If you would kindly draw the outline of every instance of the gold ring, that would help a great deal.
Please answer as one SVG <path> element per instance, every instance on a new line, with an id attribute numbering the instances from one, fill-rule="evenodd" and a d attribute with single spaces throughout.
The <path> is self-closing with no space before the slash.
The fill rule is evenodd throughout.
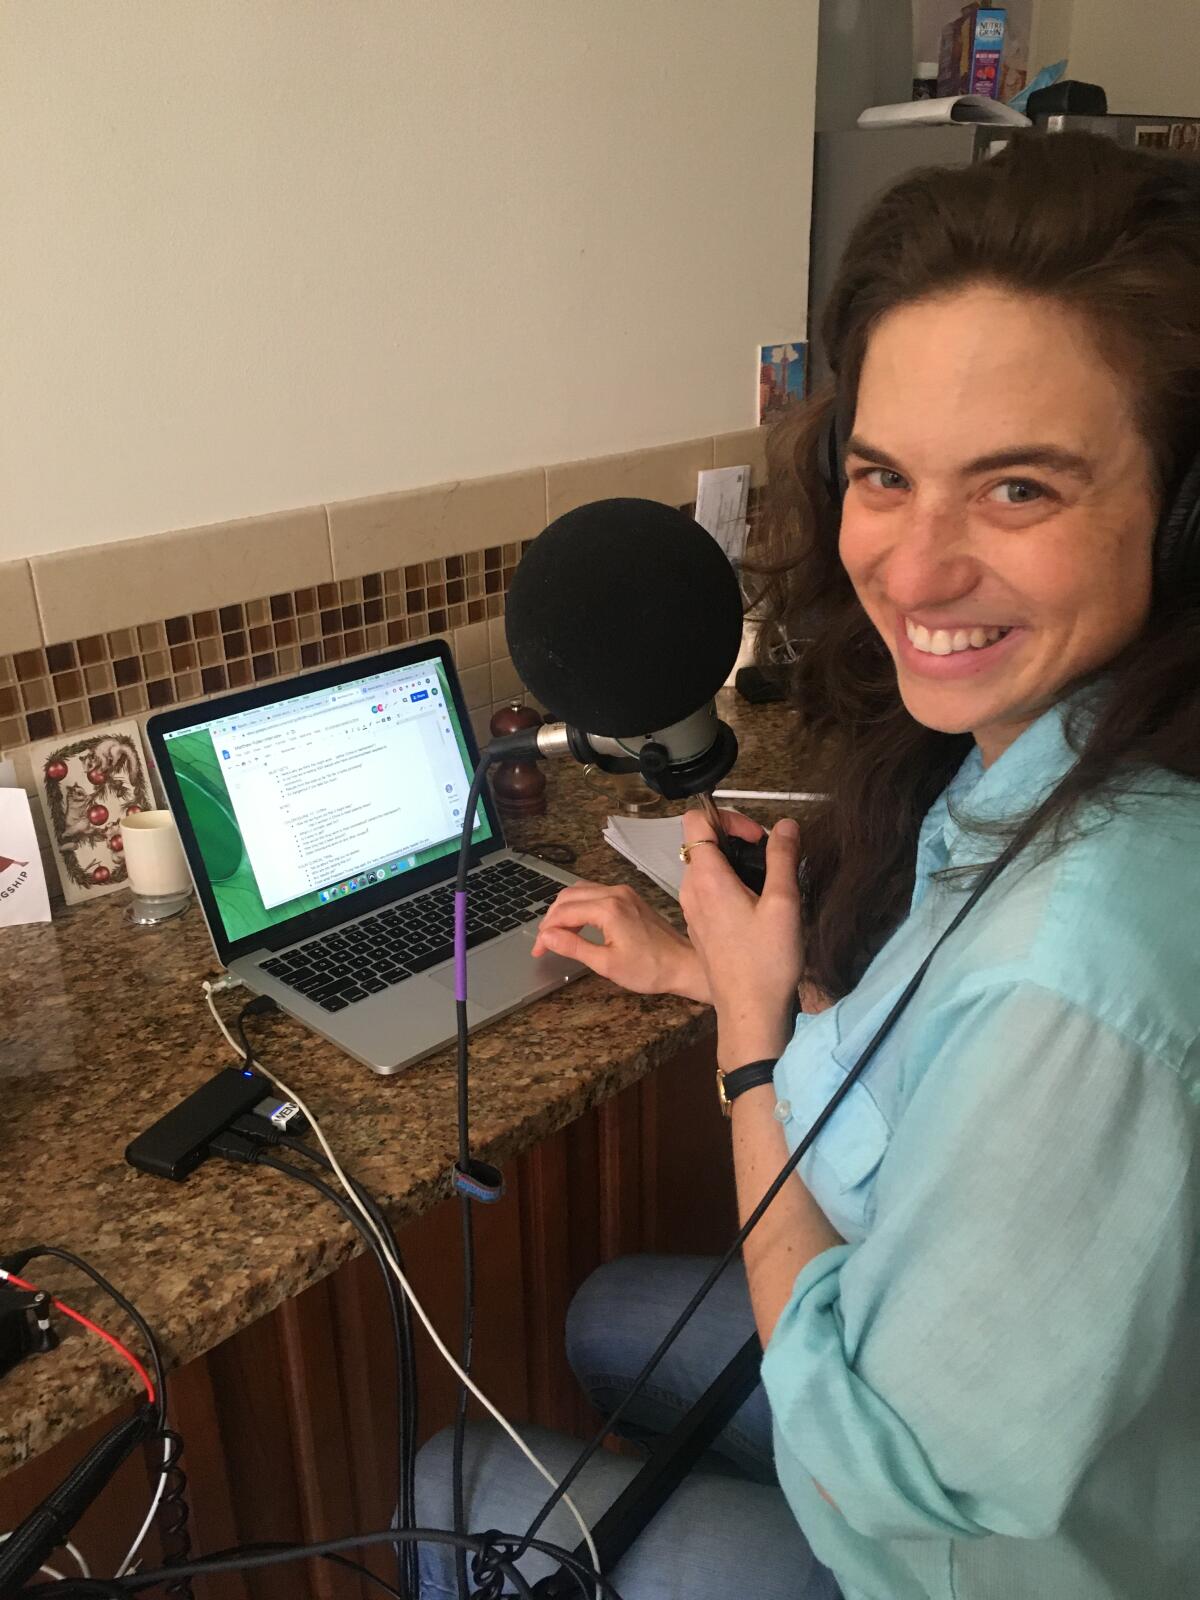
<path id="1" fill-rule="evenodd" d="M 690 852 L 700 845 L 710 845 L 720 848 L 716 840 L 706 839 L 682 843 L 679 848 L 679 858 L 685 865 L 689 864 Z"/>

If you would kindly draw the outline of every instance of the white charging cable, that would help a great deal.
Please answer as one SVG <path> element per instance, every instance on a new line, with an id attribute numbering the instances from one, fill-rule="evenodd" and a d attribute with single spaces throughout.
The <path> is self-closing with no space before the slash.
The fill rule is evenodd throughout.
<path id="1" fill-rule="evenodd" d="M 156 1488 L 144 1521 L 123 1561 L 117 1568 L 116 1577 L 119 1578 L 129 1574 L 138 1553 L 151 1528 L 166 1487 L 170 1464 L 171 1441 L 167 1439 L 164 1443 L 163 1463 Z M 91 1576 L 85 1572 L 84 1576 Z"/>
<path id="2" fill-rule="evenodd" d="M 309 1123 L 346 1196 L 360 1213 L 378 1241 L 390 1268 L 437 1349 L 459 1380 L 489 1413 L 551 1488 L 558 1489 L 557 1479 L 523 1440 L 517 1431 L 460 1366 L 437 1332 L 398 1263 L 387 1238 L 377 1227 L 346 1175 L 324 1134 L 318 1120 L 296 1092 L 256 1058 L 257 1069 L 275 1084 L 282 1097 L 294 1103 Z M 211 1013 L 226 1041 L 240 1060 L 247 1061 L 247 1053 L 230 1033 L 216 1006 L 213 984 L 205 982 L 202 986 Z M 561 1499 L 578 1523 L 596 1574 L 600 1573 L 599 1557 L 588 1524 L 568 1494 Z"/>
<path id="3" fill-rule="evenodd" d="M 75 1544 L 68 1540 L 64 1540 L 60 1546 L 72 1556 L 79 1570 L 79 1574 L 86 1579 L 92 1576 L 87 1562 Z M 65 1575 L 53 1567 L 45 1564 L 38 1568 L 38 1572 L 46 1575 L 57 1581 L 66 1581 Z M 0 1544 L 11 1537 L 11 1531 L 0 1533 Z"/>

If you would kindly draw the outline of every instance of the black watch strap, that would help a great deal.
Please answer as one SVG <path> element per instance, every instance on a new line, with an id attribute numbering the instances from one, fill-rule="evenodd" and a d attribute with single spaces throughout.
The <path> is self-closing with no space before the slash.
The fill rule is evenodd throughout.
<path id="1" fill-rule="evenodd" d="M 724 1114 L 729 1115 L 732 1101 L 746 1091 L 772 1083 L 777 1059 L 773 1058 L 752 1062 L 727 1072 L 718 1069 L 717 1078 L 719 1100 Z"/>

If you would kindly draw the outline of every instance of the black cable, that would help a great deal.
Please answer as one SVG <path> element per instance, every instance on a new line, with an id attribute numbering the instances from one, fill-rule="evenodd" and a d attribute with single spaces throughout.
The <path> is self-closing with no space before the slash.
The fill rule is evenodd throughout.
<path id="1" fill-rule="evenodd" d="M 456 948 L 456 1047 L 458 1170 L 464 1177 L 472 1171 L 469 1131 L 469 1023 L 466 998 L 466 957 L 459 962 Z M 480 754 L 465 804 L 455 880 L 455 911 L 456 945 L 460 921 L 465 934 L 466 910 L 471 853 L 478 802 L 485 786 L 491 755 L 486 747 Z M 472 1200 L 461 1188 L 459 1192 L 464 1276 L 462 1338 L 460 1362 L 464 1374 L 470 1376 L 473 1353 L 475 1277 Z M 452 1457 L 453 1527 L 460 1536 L 465 1530 L 464 1455 L 468 1392 L 465 1382 L 460 1382 L 455 1418 Z M 469 1600 L 465 1548 L 455 1547 L 455 1570 L 459 1600 Z"/>
<path id="2" fill-rule="evenodd" d="M 188 1505 L 186 1495 L 188 1480 L 181 1463 L 184 1447 L 182 1437 L 175 1429 L 166 1428 L 157 1437 L 159 1443 L 165 1446 L 160 1467 L 164 1480 L 163 1490 L 156 1513 L 160 1534 L 160 1545 L 164 1565 L 177 1566 L 187 1560 L 191 1553 Z M 168 1593 L 179 1596 L 183 1600 L 191 1600 L 192 1592 L 188 1579 L 168 1587 Z"/>
<path id="3" fill-rule="evenodd" d="M 338 1193 L 325 1189 L 367 1241 L 383 1276 L 392 1329 L 396 1371 L 396 1417 L 398 1462 L 397 1514 L 399 1526 L 411 1526 L 415 1520 L 415 1462 L 418 1427 L 418 1396 L 414 1333 L 408 1299 L 396 1282 L 384 1252 L 368 1236 L 360 1216 Z M 301 1139 L 278 1132 L 260 1118 L 239 1119 L 239 1131 L 263 1124 L 249 1135 L 271 1146 L 288 1149 L 332 1174 L 333 1168 L 324 1153 L 311 1148 Z M 392 1227 L 380 1205 L 365 1187 L 348 1174 L 348 1184 L 386 1241 L 397 1263 L 403 1271 L 402 1257 Z M 418 1559 L 415 1547 L 406 1544 L 397 1548 L 399 1587 L 415 1600 L 419 1589 Z M 270 1073 L 246 1035 L 246 1016 L 256 1014 L 256 1000 L 241 1008 L 235 1027 L 248 1061 Z M 284 1168 L 301 1179 L 305 1176 L 296 1169 Z"/>
<path id="4" fill-rule="evenodd" d="M 397 1419 L 399 1456 L 398 1513 L 400 1526 L 411 1526 L 415 1519 L 415 1441 L 408 1398 L 415 1400 L 415 1366 L 412 1359 L 411 1327 L 406 1335 L 404 1323 L 407 1302 L 395 1281 L 382 1246 L 354 1207 L 331 1185 L 299 1168 L 265 1155 L 259 1162 L 309 1185 L 335 1204 L 358 1231 L 374 1256 L 384 1279 L 392 1328 L 397 1388 Z M 416 1600 L 415 1552 L 408 1546 L 399 1551 L 401 1586 Z"/>
<path id="5" fill-rule="evenodd" d="M 19 1272 L 28 1262 L 45 1257 L 52 1257 L 62 1260 L 80 1271 L 113 1300 L 138 1330 L 150 1356 L 155 1386 L 155 1407 L 157 1426 L 160 1432 L 164 1430 L 166 1418 L 166 1391 L 162 1358 L 157 1341 L 148 1323 L 137 1309 L 109 1280 L 82 1258 L 58 1246 L 40 1244 L 6 1255 L 4 1259 L 6 1263 L 20 1262 L 10 1269 Z"/>
<path id="6" fill-rule="evenodd" d="M 403 1529 L 387 1528 L 314 1543 L 275 1547 L 246 1554 L 241 1548 L 223 1555 L 195 1560 L 178 1569 L 162 1568 L 131 1574 L 119 1579 L 68 1578 L 62 1582 L 35 1585 L 22 1593 L 45 1596 L 45 1600 L 93 1600 L 137 1593 L 181 1577 L 198 1577 L 220 1572 L 258 1570 L 291 1561 L 395 1542 L 428 1543 L 458 1547 L 492 1562 L 503 1578 L 512 1585 L 519 1600 L 536 1600 L 529 1584 L 507 1555 L 501 1556 L 495 1548 L 498 1543 L 515 1546 L 517 1537 L 493 1534 L 482 1537 L 459 1535 L 443 1530 L 423 1528 Z M 527 1546 L 576 1568 L 581 1565 L 572 1554 L 547 1541 L 529 1540 Z M 587 1582 L 599 1587 L 608 1600 L 623 1600 L 613 1583 L 588 1571 Z"/>
<path id="7" fill-rule="evenodd" d="M 467 1195 L 459 1195 L 463 1256 L 464 1283 L 461 1364 L 464 1373 L 470 1374 L 473 1356 L 475 1273 L 472 1202 Z M 465 1430 L 468 1400 L 468 1391 L 465 1383 L 460 1383 L 456 1407 L 452 1456 L 453 1527 L 456 1532 L 464 1532 L 466 1524 L 464 1477 Z M 469 1600 L 466 1566 L 466 1552 L 459 1546 L 455 1552 L 455 1568 L 459 1600 Z"/>
<path id="8" fill-rule="evenodd" d="M 376 1260 L 387 1282 L 400 1403 L 407 1372 L 403 1346 L 402 1324 L 394 1292 L 396 1287 L 381 1245 L 372 1230 L 346 1197 L 318 1176 L 273 1157 L 239 1134 L 231 1133 L 217 1137 L 213 1144 L 213 1152 L 234 1160 L 270 1168 L 312 1188 L 337 1207 L 360 1235 Z M 412 1526 L 414 1508 L 409 1505 L 409 1480 L 405 1418 L 399 1418 L 400 1477 L 398 1507 L 401 1526 Z M 413 1546 L 398 1544 L 396 1553 L 400 1592 L 410 1600 L 417 1600 L 416 1573 Z"/>
<path id="9" fill-rule="evenodd" d="M 381 1578 L 364 1564 L 334 1552 L 326 1552 L 320 1559 L 356 1572 L 395 1600 L 406 1600 L 404 1592 Z M 214 1560 L 241 1553 L 256 1553 L 272 1551 L 286 1551 L 289 1547 L 285 1541 L 256 1541 L 213 1552 L 205 1559 Z M 415 1548 L 409 1544 L 406 1549 Z"/>
<path id="10" fill-rule="evenodd" d="M 402 1378 L 403 1388 L 398 1413 L 398 1423 L 401 1429 L 401 1470 L 403 1477 L 403 1491 L 399 1500 L 400 1526 L 411 1525 L 416 1518 L 415 1463 L 419 1425 L 419 1394 L 411 1309 L 407 1295 L 402 1292 L 385 1259 L 382 1265 L 385 1272 L 386 1288 L 393 1315 L 393 1329 L 398 1314 L 401 1330 L 398 1381 Z M 403 1258 L 390 1221 L 370 1191 L 348 1174 L 351 1187 L 384 1237 L 397 1264 L 404 1271 Z M 309 1146 L 301 1137 L 276 1134 L 271 1142 L 332 1174 L 332 1165 L 322 1151 Z M 406 1544 L 401 1553 L 405 1564 L 409 1590 L 415 1596 L 418 1590 L 417 1551 Z"/>
<path id="11" fill-rule="evenodd" d="M 179 1464 L 183 1449 L 183 1440 L 178 1432 L 167 1427 L 167 1402 L 164 1366 L 158 1342 L 148 1322 L 133 1303 L 90 1263 L 72 1252 L 59 1246 L 42 1244 L 24 1249 L 4 1258 L 9 1264 L 19 1261 L 22 1268 L 32 1261 L 48 1257 L 63 1261 L 85 1275 L 117 1305 L 137 1329 L 149 1354 L 155 1385 L 154 1411 L 156 1424 L 155 1439 L 165 1449 L 158 1470 L 166 1480 L 157 1512 L 164 1535 L 169 1564 L 184 1559 L 190 1554 L 189 1520 L 186 1494 L 187 1478 Z M 183 1580 L 171 1587 L 184 1600 L 191 1600 L 191 1585 Z"/>
<path id="12" fill-rule="evenodd" d="M 865 1069 L 920 985 L 935 955 L 996 878 L 1036 832 L 1041 808 L 1030 817 L 999 857 L 985 869 L 962 906 L 935 943 L 847 1075 L 807 1131 L 715 1265 L 644 1364 L 627 1393 L 589 1441 L 530 1523 L 526 1539 L 537 1531 L 638 1396 L 658 1364 L 729 1264 Z M 513 1558 L 518 1560 L 530 1545 L 523 1540 Z"/>

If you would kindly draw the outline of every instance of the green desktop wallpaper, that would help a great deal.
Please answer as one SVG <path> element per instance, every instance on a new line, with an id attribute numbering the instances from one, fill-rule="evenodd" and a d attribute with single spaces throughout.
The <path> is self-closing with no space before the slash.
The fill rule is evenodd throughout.
<path id="1" fill-rule="evenodd" d="M 269 909 L 264 904 L 236 822 L 234 810 L 208 727 L 167 737 L 164 748 L 174 771 L 227 937 L 231 943 L 321 905 L 318 892 L 311 892 Z M 453 698 L 448 691 L 444 671 L 438 663 L 439 682 L 465 769 L 470 770 L 470 757 Z M 414 854 L 410 869 L 458 851 L 457 837 Z M 480 842 L 492 837 L 491 826 L 481 808 L 475 837 Z"/>

